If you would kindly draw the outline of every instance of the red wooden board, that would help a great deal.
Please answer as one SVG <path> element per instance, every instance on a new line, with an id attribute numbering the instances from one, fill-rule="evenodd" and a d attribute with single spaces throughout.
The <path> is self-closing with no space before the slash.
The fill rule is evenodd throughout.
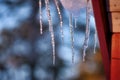
<path id="1" fill-rule="evenodd" d="M 113 34 L 112 37 L 112 52 L 111 50 L 112 54 L 112 58 L 120 58 L 120 34 Z"/>
<path id="2" fill-rule="evenodd" d="M 112 59 L 111 68 L 111 80 L 120 80 L 120 60 L 118 59 Z"/>

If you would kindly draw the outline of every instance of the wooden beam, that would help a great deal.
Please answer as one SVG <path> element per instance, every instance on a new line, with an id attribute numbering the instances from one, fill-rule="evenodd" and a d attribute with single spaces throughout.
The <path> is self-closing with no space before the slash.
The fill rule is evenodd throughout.
<path id="1" fill-rule="evenodd" d="M 111 50 L 112 54 L 112 57 L 110 58 L 115 59 L 117 59 L 115 58 L 120 59 L 120 34 L 113 34 L 112 37 L 112 50 L 111 48 L 112 52 Z"/>
<path id="2" fill-rule="evenodd" d="M 111 66 L 111 80 L 120 80 L 120 59 L 112 59 Z"/>
<path id="3" fill-rule="evenodd" d="M 112 59 L 111 66 L 111 80 L 120 80 L 120 34 L 113 34 L 112 37 L 112 47 L 111 45 L 112 49 L 111 50 L 112 54 L 111 59 Z"/>
<path id="4" fill-rule="evenodd" d="M 111 14 L 109 15 L 111 22 L 110 20 L 110 25 L 113 33 L 117 33 L 120 32 L 120 12 L 113 12 L 108 14 Z"/>
<path id="5" fill-rule="evenodd" d="M 108 20 L 107 15 L 107 9 L 105 13 L 106 6 L 105 1 L 106 0 L 92 0 L 94 14 L 96 23 L 96 26 L 98 34 L 99 41 L 102 55 L 102 58 L 103 62 L 106 75 L 107 80 L 110 80 L 110 50 L 109 52 L 110 49 L 109 48 L 110 40 L 109 35 L 110 37 L 109 31 L 110 33 L 109 28 L 109 26 L 106 21 L 108 21 L 107 18 Z"/>
<path id="6" fill-rule="evenodd" d="M 112 12 L 115 11 L 113 12 L 120 11 L 120 0 L 107 0 L 108 5 L 107 8 L 108 6 L 108 11 Z"/>

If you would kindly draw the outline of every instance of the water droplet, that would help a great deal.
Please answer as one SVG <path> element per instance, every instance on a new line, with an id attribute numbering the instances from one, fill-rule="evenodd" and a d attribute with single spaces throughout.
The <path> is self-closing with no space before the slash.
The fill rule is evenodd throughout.
<path id="1" fill-rule="evenodd" d="M 52 48 L 53 48 L 52 50 L 53 54 L 52 52 L 53 60 L 53 66 L 55 63 L 55 41 L 53 28 L 51 15 L 50 13 L 49 0 L 45 0 L 45 2 L 47 13 L 49 26 L 49 30 L 51 35 L 51 40 Z"/>
<path id="2" fill-rule="evenodd" d="M 73 21 L 72 14 L 70 14 L 69 19 L 69 24 L 71 37 L 71 43 L 72 55 L 72 63 L 74 63 L 74 38 L 73 25 Z"/>

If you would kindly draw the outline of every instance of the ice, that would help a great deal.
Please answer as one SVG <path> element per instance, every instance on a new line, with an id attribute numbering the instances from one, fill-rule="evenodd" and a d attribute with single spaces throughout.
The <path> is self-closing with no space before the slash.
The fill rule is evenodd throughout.
<path id="1" fill-rule="evenodd" d="M 87 47 L 88 49 L 88 45 L 90 34 L 90 3 L 89 5 L 90 0 L 87 0 L 86 9 L 86 27 L 85 38 L 83 46 L 83 61 L 85 61 L 86 53 Z"/>
<path id="2" fill-rule="evenodd" d="M 52 22 L 52 18 L 50 13 L 49 0 L 45 0 L 45 2 L 47 13 L 49 26 L 50 36 L 51 34 L 51 40 L 52 48 L 53 48 L 52 50 L 53 54 L 52 52 L 53 60 L 53 66 L 55 63 L 55 41 L 53 28 Z"/>
<path id="3" fill-rule="evenodd" d="M 77 28 L 77 18 L 75 18 L 75 28 Z"/>
<path id="4" fill-rule="evenodd" d="M 85 1 L 87 0 L 60 0 L 64 8 L 75 16 L 78 17 L 80 13 L 80 9 L 84 7 L 85 5 Z"/>
<path id="5" fill-rule="evenodd" d="M 72 63 L 74 63 L 74 38 L 73 25 L 73 21 L 72 14 L 70 14 L 69 19 L 69 24 L 71 37 L 71 43 L 72 55 Z"/>
<path id="6" fill-rule="evenodd" d="M 50 5 L 49 0 L 45 0 L 46 10 L 48 18 L 49 28 L 50 33 L 52 30 L 53 25 L 52 24 L 52 20 L 50 12 L 50 8 L 49 3 Z"/>
<path id="7" fill-rule="evenodd" d="M 40 34 L 44 33 L 43 32 L 42 25 L 42 9 L 41 11 L 42 7 L 42 3 L 41 0 L 39 0 L 39 8 L 40 20 Z"/>
<path id="8" fill-rule="evenodd" d="M 97 32 L 95 28 L 94 39 L 94 55 L 96 53 L 96 49 L 97 41 Z"/>
<path id="9" fill-rule="evenodd" d="M 58 0 L 54 0 L 55 2 L 55 3 L 59 17 L 60 23 L 60 28 L 62 40 L 64 43 L 64 37 L 63 26 L 63 22 L 61 12 L 58 4 Z"/>

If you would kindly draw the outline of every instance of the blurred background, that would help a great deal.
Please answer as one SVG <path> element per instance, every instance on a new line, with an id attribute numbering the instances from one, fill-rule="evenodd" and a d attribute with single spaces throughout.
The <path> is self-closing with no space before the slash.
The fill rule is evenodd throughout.
<path id="1" fill-rule="evenodd" d="M 74 36 L 75 40 L 74 44 L 75 50 L 74 48 L 75 54 L 75 62 L 73 65 L 72 61 L 71 42 L 70 38 L 69 21 L 69 12 L 63 8 L 62 4 L 60 3 L 59 3 L 61 11 L 63 18 L 64 36 L 64 43 L 62 43 L 59 23 L 59 19 L 55 5 L 53 0 L 50 0 L 50 6 L 53 24 L 54 27 L 56 48 L 56 65 L 52 65 L 52 51 L 50 34 L 48 28 L 48 18 L 47 18 L 44 0 L 42 0 L 42 4 L 43 4 L 42 8 L 43 18 L 42 17 L 43 23 L 43 35 L 40 35 L 39 13 L 39 1 L 37 0 L 0 0 L 0 53 L 0 80 L 106 80 L 103 67 L 100 51 L 99 47 L 99 43 L 97 43 L 96 52 L 96 54 L 93 53 L 94 43 L 95 23 L 93 13 L 90 20 L 90 22 L 91 30 L 89 42 L 89 48 L 87 49 L 87 53 L 86 60 L 84 63 L 82 60 L 82 48 L 85 35 L 85 20 L 86 16 L 84 7 L 81 10 L 79 16 L 77 19 L 77 27 L 74 31 Z"/>

